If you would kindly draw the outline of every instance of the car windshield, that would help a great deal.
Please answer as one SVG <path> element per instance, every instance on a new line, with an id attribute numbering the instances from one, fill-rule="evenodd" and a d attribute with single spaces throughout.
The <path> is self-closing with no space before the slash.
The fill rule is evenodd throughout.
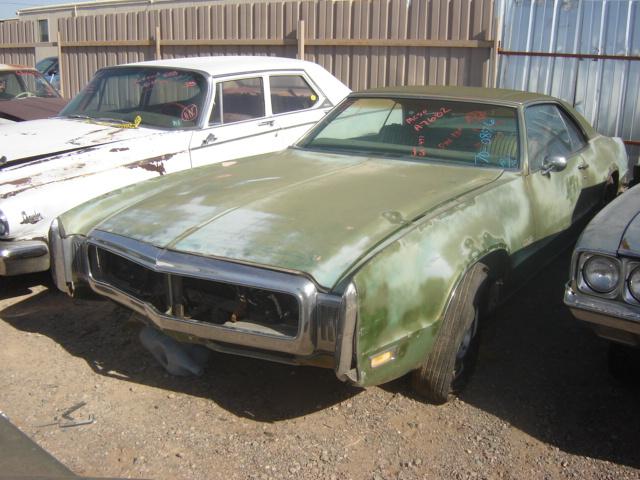
<path id="1" fill-rule="evenodd" d="M 316 128 L 299 143 L 298 147 L 346 154 L 377 155 L 424 161 L 452 162 L 482 167 L 519 168 L 518 141 L 518 130 L 516 109 L 497 105 L 426 98 L 377 98 L 350 98 L 335 110 Z"/>
<path id="2" fill-rule="evenodd" d="M 111 123 L 115 126 L 128 124 L 173 129 L 178 129 L 196 126 L 203 112 L 207 95 L 207 81 L 201 74 L 190 71 L 142 67 L 126 67 L 100 70 L 93 79 L 62 111 L 60 115 L 66 117 L 79 118 L 91 121 Z"/>
<path id="3" fill-rule="evenodd" d="M 44 59 L 43 59 L 36 63 L 35 68 L 39 71 L 44 74 L 46 72 L 57 62 L 57 58 L 55 57 L 48 57 Z"/>
<path id="4" fill-rule="evenodd" d="M 55 90 L 44 78 L 37 70 L 10 70 L 8 71 L 0 71 L 0 100 L 8 100 L 21 99 L 31 97 L 57 98 L 59 96 Z"/>

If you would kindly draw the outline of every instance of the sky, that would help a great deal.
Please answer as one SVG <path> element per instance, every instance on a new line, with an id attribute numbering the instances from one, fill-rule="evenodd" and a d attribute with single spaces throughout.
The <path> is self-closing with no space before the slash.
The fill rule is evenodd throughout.
<path id="1" fill-rule="evenodd" d="M 0 0 L 0 19 L 14 18 L 16 17 L 15 12 L 20 9 L 36 6 L 66 3 L 79 3 L 72 0 Z"/>

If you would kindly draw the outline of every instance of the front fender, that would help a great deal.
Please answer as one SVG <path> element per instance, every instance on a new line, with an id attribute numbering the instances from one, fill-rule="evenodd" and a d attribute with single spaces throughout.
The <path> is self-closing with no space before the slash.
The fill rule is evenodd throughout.
<path id="1" fill-rule="evenodd" d="M 456 202 L 448 209 L 437 215 L 423 220 L 406 234 L 383 249 L 354 274 L 353 281 L 358 292 L 358 324 L 356 334 L 356 358 L 360 384 L 364 386 L 383 383 L 403 375 L 416 368 L 429 352 L 448 304 L 465 272 L 476 262 L 497 251 L 506 252 L 505 258 L 524 247 L 534 239 L 534 223 L 522 179 L 518 176 L 493 185 L 474 195 Z M 391 350 L 393 360 L 375 368 L 370 365 L 372 357 Z"/>

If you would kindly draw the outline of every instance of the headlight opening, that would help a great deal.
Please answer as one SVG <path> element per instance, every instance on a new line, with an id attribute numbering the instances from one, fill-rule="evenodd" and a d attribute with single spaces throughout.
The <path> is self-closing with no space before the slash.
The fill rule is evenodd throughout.
<path id="1" fill-rule="evenodd" d="M 586 260 L 582 267 L 582 276 L 588 288 L 597 293 L 602 294 L 609 294 L 615 290 L 619 284 L 620 278 L 620 265 L 618 261 L 610 257 L 595 255 Z"/>

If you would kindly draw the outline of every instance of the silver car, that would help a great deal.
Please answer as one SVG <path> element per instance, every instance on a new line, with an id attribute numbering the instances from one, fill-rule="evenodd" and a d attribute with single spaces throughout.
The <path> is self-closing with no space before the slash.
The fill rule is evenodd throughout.
<path id="1" fill-rule="evenodd" d="M 571 266 L 571 279 L 566 287 L 564 301 L 576 318 L 590 326 L 597 335 L 612 342 L 609 358 L 611 373 L 619 374 L 626 369 L 630 347 L 640 347 L 640 184 L 615 199 L 592 220 L 582 234 L 574 249 Z"/>

